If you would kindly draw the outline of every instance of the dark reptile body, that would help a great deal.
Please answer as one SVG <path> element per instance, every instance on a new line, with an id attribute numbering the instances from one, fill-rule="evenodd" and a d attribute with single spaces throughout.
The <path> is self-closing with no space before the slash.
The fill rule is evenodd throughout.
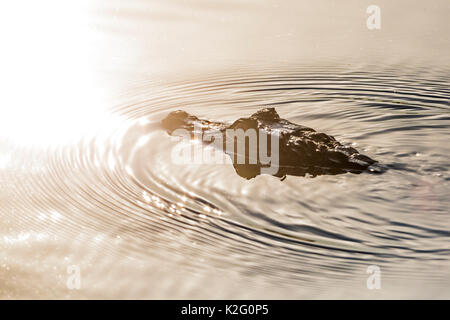
<path id="1" fill-rule="evenodd" d="M 378 161 L 376 161 L 360 153 L 354 148 L 342 145 L 332 136 L 318 132 L 311 128 L 296 124 L 280 117 L 274 108 L 264 108 L 248 117 L 238 119 L 230 125 L 225 123 L 200 119 L 183 111 L 173 111 L 162 122 L 163 126 L 170 135 L 177 129 L 184 129 L 193 134 L 196 126 L 201 127 L 204 134 L 221 132 L 224 136 L 227 129 L 241 129 L 246 130 L 250 129 L 261 130 L 267 134 L 277 131 L 279 135 L 279 170 L 274 175 L 283 178 L 287 175 L 304 176 L 308 174 L 314 176 L 329 174 L 354 173 L 361 173 Z M 235 155 L 226 151 L 232 158 L 234 167 L 239 175 L 248 179 L 255 177 L 261 173 L 261 168 L 266 167 L 260 163 L 250 165 L 248 161 L 243 164 L 236 163 Z M 245 157 L 248 160 L 248 149 Z"/>

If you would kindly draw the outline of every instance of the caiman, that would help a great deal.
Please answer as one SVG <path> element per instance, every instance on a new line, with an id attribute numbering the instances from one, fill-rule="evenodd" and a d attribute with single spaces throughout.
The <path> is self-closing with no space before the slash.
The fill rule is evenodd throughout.
<path id="1" fill-rule="evenodd" d="M 172 112 L 162 120 L 162 127 L 171 135 L 177 135 L 182 130 L 191 134 L 191 138 L 200 131 L 204 136 L 223 137 L 217 146 L 231 157 L 236 172 L 242 177 L 250 179 L 262 173 L 268 173 L 283 179 L 288 175 L 303 176 L 334 175 L 344 173 L 361 173 L 377 162 L 369 157 L 358 152 L 355 148 L 341 144 L 333 136 L 318 132 L 311 128 L 296 124 L 280 117 L 274 108 L 264 108 L 248 117 L 238 119 L 231 124 L 201 119 L 184 111 L 179 110 Z M 266 142 L 269 150 L 267 154 L 271 160 L 271 164 L 259 157 L 253 159 L 250 150 L 252 142 L 251 134 L 246 134 L 252 130 L 257 134 L 252 135 L 258 140 L 253 141 L 257 155 L 260 155 L 262 147 Z M 240 137 L 244 139 L 245 155 L 243 155 L 243 149 L 236 146 L 228 147 L 227 142 L 231 133 L 233 142 Z M 235 134 L 240 128 L 244 135 Z M 278 143 L 273 143 L 274 139 L 278 139 Z M 263 134 L 267 137 L 261 141 Z M 274 144 L 277 149 L 273 150 Z"/>

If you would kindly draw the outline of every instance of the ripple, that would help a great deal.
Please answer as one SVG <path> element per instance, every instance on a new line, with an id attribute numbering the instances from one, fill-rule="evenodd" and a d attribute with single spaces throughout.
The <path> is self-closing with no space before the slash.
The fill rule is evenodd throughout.
<path id="1" fill-rule="evenodd" d="M 3 219 L 19 218 L 22 225 L 48 235 L 58 233 L 69 239 L 85 235 L 92 238 L 88 251 L 103 251 L 108 254 L 182 262 L 179 267 L 194 273 L 200 270 L 229 270 L 278 284 L 315 286 L 318 278 L 341 279 L 369 264 L 379 264 L 401 278 L 399 265 L 405 267 L 412 260 L 425 264 L 448 263 L 450 228 L 448 217 L 449 172 L 448 164 L 450 124 L 449 107 L 449 74 L 429 71 L 424 78 L 418 70 L 387 70 L 354 70 L 322 67 L 315 69 L 281 70 L 265 69 L 257 74 L 242 69 L 239 73 L 212 75 L 206 78 L 161 85 L 148 83 L 138 86 L 113 113 L 122 116 L 122 124 L 114 130 L 92 137 L 86 137 L 76 145 L 46 149 L 17 150 L 5 143 L 5 154 L 16 154 L 15 160 L 5 157 L 1 162 L 0 180 L 9 186 L 1 194 L 3 201 L 1 212 Z M 236 175 L 230 163 L 223 165 L 175 165 L 169 161 L 171 150 L 179 143 L 160 129 L 159 122 L 168 112 L 179 109 L 207 118 L 231 121 L 254 112 L 262 106 L 274 106 L 282 117 L 332 135 L 346 144 L 355 146 L 391 169 L 384 175 L 352 175 L 326 176 L 314 178 L 289 177 L 284 181 L 264 175 L 248 181 Z M 415 274 L 419 277 L 423 269 L 414 269 Z M 2 242 L 11 244 L 11 236 Z"/>

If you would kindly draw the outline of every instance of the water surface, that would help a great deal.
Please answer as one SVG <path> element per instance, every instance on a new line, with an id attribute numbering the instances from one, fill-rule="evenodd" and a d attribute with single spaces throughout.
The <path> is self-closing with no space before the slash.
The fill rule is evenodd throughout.
<path id="1" fill-rule="evenodd" d="M 12 47 L 8 89 L 2 99 L 0 139 L 0 298 L 448 298 L 450 281 L 449 151 L 450 119 L 449 107 L 450 85 L 448 3 L 440 0 L 428 5 L 417 1 L 382 1 L 382 30 L 370 31 L 365 26 L 367 2 L 351 1 L 344 5 L 334 1 L 308 2 L 242 1 L 209 3 L 201 1 L 132 1 L 125 3 L 100 1 L 76 5 L 55 18 L 47 5 L 37 8 L 37 15 L 62 25 L 58 30 L 39 24 L 36 31 L 21 29 L 17 32 L 39 32 L 43 45 L 31 53 L 16 56 L 13 51 L 33 46 L 33 38 Z M 371 174 L 278 178 L 264 174 L 248 181 L 238 176 L 231 165 L 175 165 L 170 160 L 171 152 L 178 142 L 159 127 L 159 121 L 171 111 L 181 109 L 203 118 L 227 121 L 250 115 L 263 107 L 275 107 L 281 117 L 331 135 L 390 168 L 382 175 Z M 382 279 L 381 290 L 367 290 L 367 266 L 380 266 Z M 80 291 L 66 288 L 68 266 L 80 266 L 82 285 Z M 57 45 L 54 40 L 60 35 L 64 36 Z"/>

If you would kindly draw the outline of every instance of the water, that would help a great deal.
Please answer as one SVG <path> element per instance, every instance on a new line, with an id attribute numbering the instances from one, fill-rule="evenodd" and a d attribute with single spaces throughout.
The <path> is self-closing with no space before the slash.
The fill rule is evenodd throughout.
<path id="1" fill-rule="evenodd" d="M 3 98 L 0 147 L 0 247 L 0 297 L 5 298 L 430 298 L 449 298 L 450 238 L 449 194 L 450 76 L 447 2 L 436 2 L 417 26 L 401 15 L 402 4 L 380 3 L 384 20 L 380 31 L 368 31 L 365 25 L 367 3 L 354 2 L 341 7 L 337 2 L 279 4 L 269 1 L 260 4 L 249 1 L 209 5 L 200 1 L 167 3 L 134 1 L 126 4 L 100 2 L 70 9 L 69 18 L 76 14 L 89 22 L 82 29 L 72 20 L 63 25 L 75 35 L 64 42 L 69 48 L 61 49 L 74 63 L 57 62 L 42 53 L 47 71 L 33 76 Z M 338 141 L 354 147 L 389 168 L 384 174 L 345 174 L 312 178 L 288 176 L 285 181 L 264 174 L 248 181 L 238 176 L 230 163 L 223 165 L 174 165 L 169 159 L 177 141 L 159 128 L 159 120 L 178 108 L 203 118 L 230 122 L 267 106 L 276 108 L 281 117 L 334 136 Z M 381 290 L 370 290 L 366 288 L 367 266 L 376 265 L 381 269 Z M 67 289 L 67 266 L 79 266 L 81 273 L 81 290 Z M 407 12 L 411 18 L 424 8 L 414 2 Z M 33 72 L 45 69 L 32 63 Z M 443 29 L 441 38 L 432 32 Z"/>

